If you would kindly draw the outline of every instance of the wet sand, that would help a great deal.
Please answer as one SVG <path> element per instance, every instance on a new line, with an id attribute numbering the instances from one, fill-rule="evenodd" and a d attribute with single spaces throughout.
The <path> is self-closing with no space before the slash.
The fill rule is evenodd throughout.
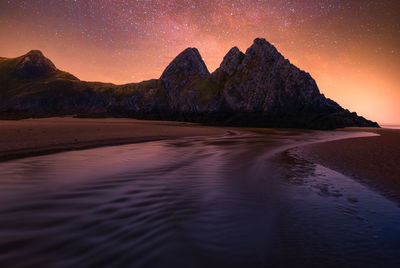
<path id="1" fill-rule="evenodd" d="M 302 147 L 301 149 L 305 157 L 313 162 L 318 163 L 349 176 L 364 181 L 374 187 L 394 195 L 397 200 L 400 196 L 400 130 L 394 129 L 367 129 L 351 128 L 346 131 L 356 131 L 365 130 L 379 134 L 380 136 L 346 139 L 327 142 L 309 145 Z"/>
<path id="2" fill-rule="evenodd" d="M 260 129 L 255 133 L 235 131 L 227 135 L 192 137 L 72 151 L 5 162 L 0 163 L 0 267 L 232 267 L 400 267 L 400 206 L 359 182 L 322 166 L 290 156 L 292 161 L 277 161 L 281 153 L 309 143 L 364 136 L 371 133 L 343 131 L 317 131 Z"/>
<path id="3" fill-rule="evenodd" d="M 112 145 L 117 145 L 140 142 L 194 136 L 199 136 L 218 135 L 226 133 L 228 129 L 217 127 L 208 127 L 193 123 L 160 121 L 143 121 L 131 119 L 116 119 L 112 118 L 102 119 L 81 119 L 69 117 L 62 118 L 30 119 L 13 121 L 5 120 L 0 120 L 0 161 L 9 160 L 23 157 L 48 154 L 62 151 L 91 148 Z"/>
<path id="4" fill-rule="evenodd" d="M 45 154 L 55 150 L 72 150 L 61 153 L 22 159 L 0 163 L 0 267 L 84 266 L 153 267 L 264 267 L 268 264 L 275 267 L 344 267 L 351 266 L 374 267 L 399 267 L 400 242 L 400 206 L 368 185 L 386 185 L 389 175 L 397 183 L 399 132 L 394 130 L 354 129 L 327 131 L 284 129 L 245 129 L 208 127 L 190 123 L 143 121 L 124 119 L 93 119 L 51 118 L 19 121 L 1 121 L 0 128 L 1 148 L 20 158 L 17 153 Z M 85 150 L 70 149 L 139 142 L 146 140 L 159 141 L 105 147 Z M 373 184 L 366 185 L 341 173 L 362 179 L 366 177 L 373 179 Z M 378 133 L 381 137 L 371 137 L 371 132 Z"/>
<path id="5" fill-rule="evenodd" d="M 160 121 L 145 121 L 130 119 L 82 119 L 66 117 L 62 118 L 30 119 L 15 121 L 0 120 L 0 161 L 8 160 L 30 156 L 41 155 L 64 151 L 114 145 L 196 136 L 208 136 L 228 134 L 236 128 L 212 127 L 192 123 Z M 346 175 L 367 181 L 375 187 L 386 190 L 394 190 L 400 197 L 400 130 L 387 129 L 350 128 L 345 131 L 354 132 L 372 132 L 381 135 L 375 137 L 353 138 L 312 144 L 301 147 L 302 154 L 313 162 L 321 164 Z M 314 132 L 310 130 L 245 129 L 244 129 L 239 129 L 240 132 L 255 132 L 262 135 L 267 135 L 273 133 L 279 135 L 280 131 L 284 131 L 285 135 L 293 134 L 294 136 Z M 314 136 L 319 136 L 320 132 L 316 132 Z"/>

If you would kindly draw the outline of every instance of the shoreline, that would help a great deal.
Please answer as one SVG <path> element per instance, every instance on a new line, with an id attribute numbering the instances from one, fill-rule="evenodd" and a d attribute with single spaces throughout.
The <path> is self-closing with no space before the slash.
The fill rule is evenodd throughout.
<path id="1" fill-rule="evenodd" d="M 63 152 L 83 150 L 99 148 L 103 147 L 124 145 L 157 141 L 177 138 L 167 136 L 165 137 L 159 137 L 155 138 L 147 137 L 141 137 L 129 139 L 106 140 L 89 142 L 84 144 L 80 143 L 74 144 L 61 144 L 60 146 L 56 147 L 49 146 L 49 148 L 42 148 L 38 150 L 33 150 L 25 149 L 16 151 L 6 152 L 1 152 L 0 157 L 0 163 L 15 160 L 32 157 L 59 153 Z"/>
<path id="2" fill-rule="evenodd" d="M 143 121 L 132 119 L 80 119 L 69 117 L 64 117 L 60 118 L 32 119 L 27 119 L 15 121 L 5 120 L 0 120 L 0 162 L 5 162 L 18 159 L 69 151 L 80 150 L 137 143 L 198 136 L 223 135 L 230 131 L 228 128 L 220 127 L 210 127 L 194 123 L 163 121 Z"/>
<path id="3" fill-rule="evenodd" d="M 378 134 L 378 136 L 344 139 L 311 144 L 297 147 L 301 157 L 313 163 L 319 164 L 356 180 L 380 192 L 389 198 L 400 201 L 400 129 L 371 129 L 367 131 Z M 358 131 L 358 127 L 353 129 L 348 129 L 348 131 Z"/>
<path id="4" fill-rule="evenodd" d="M 175 121 L 159 121 L 128 119 L 110 118 L 84 118 L 62 117 L 15 120 L 0 120 L 0 162 L 5 162 L 25 158 L 69 151 L 91 149 L 110 146 L 114 146 L 189 137 L 202 137 L 231 134 L 233 132 L 237 132 L 261 134 L 267 138 L 272 134 L 276 135 L 281 132 L 289 132 L 293 135 L 314 132 L 314 130 L 304 129 L 249 128 L 225 127 L 206 126 L 201 124 Z M 321 140 L 312 141 L 311 144 L 318 143 L 328 142 L 331 140 L 326 138 Z M 308 146 L 310 141 L 305 141 L 305 144 L 296 146 Z M 365 129 L 357 129 L 356 132 L 366 132 Z M 339 139 L 349 139 L 346 136 Z M 288 148 L 280 150 L 287 150 Z"/>
<path id="5" fill-rule="evenodd" d="M 266 129 L 214 127 L 194 123 L 161 121 L 143 121 L 132 119 L 80 119 L 68 117 L 62 118 L 29 119 L 14 121 L 8 121 L 0 120 L 0 163 L 24 158 L 77 150 L 82 150 L 103 147 L 182 138 L 187 137 L 225 135 L 235 131 L 256 133 L 263 135 L 267 138 L 269 134 L 277 135 L 281 132 L 294 132 L 289 135 L 308 133 L 312 130 L 288 129 Z M 390 129 L 356 128 L 346 128 L 339 131 L 349 132 L 350 136 L 332 140 L 324 139 L 304 143 L 284 150 L 299 148 L 301 156 L 313 163 L 319 164 L 365 183 L 378 190 L 395 195 L 399 200 L 400 194 L 400 144 L 400 130 Z M 374 136 L 351 137 L 351 133 L 364 132 L 379 134 Z"/>

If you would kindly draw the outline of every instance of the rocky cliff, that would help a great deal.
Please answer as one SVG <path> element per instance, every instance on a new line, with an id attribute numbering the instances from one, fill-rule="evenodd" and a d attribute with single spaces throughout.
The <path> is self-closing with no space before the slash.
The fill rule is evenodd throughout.
<path id="1" fill-rule="evenodd" d="M 57 69 L 54 64 L 39 51 L 32 51 L 25 55 L 14 59 L 0 58 L 0 115 L 7 118 L 10 114 L 24 116 L 48 116 L 64 114 L 78 114 L 110 116 L 124 116 L 140 118 L 194 121 L 210 124 L 224 124 L 246 126 L 277 127 L 294 127 L 327 129 L 350 126 L 365 126 L 378 127 L 378 125 L 344 109 L 335 102 L 321 94 L 315 81 L 310 75 L 293 65 L 279 53 L 275 47 L 264 39 L 257 38 L 245 54 L 236 47 L 232 48 L 224 58 L 219 68 L 210 74 L 197 48 L 188 48 L 178 55 L 167 67 L 160 78 L 135 84 L 117 85 L 81 81 L 72 75 Z"/>

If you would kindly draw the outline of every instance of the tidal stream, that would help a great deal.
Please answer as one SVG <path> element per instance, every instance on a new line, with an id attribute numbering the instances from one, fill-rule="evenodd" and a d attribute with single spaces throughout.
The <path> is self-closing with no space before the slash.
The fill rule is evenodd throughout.
<path id="1" fill-rule="evenodd" d="M 367 133 L 344 132 L 292 131 L 278 130 L 268 134 L 231 133 L 216 137 L 199 137 L 108 147 L 27 158 L 0 163 L 0 267 L 396 267 L 400 267 L 400 205 L 357 181 L 320 165 L 312 163 L 298 155 L 296 147 L 309 143 L 351 137 L 372 135 Z"/>

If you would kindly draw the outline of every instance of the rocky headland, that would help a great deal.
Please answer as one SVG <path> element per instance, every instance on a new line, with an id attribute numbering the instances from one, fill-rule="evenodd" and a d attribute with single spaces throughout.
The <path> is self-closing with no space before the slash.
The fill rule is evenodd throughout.
<path id="1" fill-rule="evenodd" d="M 178 55 L 166 68 L 159 79 L 122 85 L 115 85 L 110 83 L 90 82 L 82 81 L 70 74 L 57 69 L 55 65 L 38 50 L 34 50 L 18 58 L 0 58 L 0 117 L 4 119 L 66 115 L 74 115 L 84 117 L 128 117 L 140 119 L 154 119 L 198 122 L 213 125 L 224 125 L 266 127 L 284 127 L 329 129 L 353 126 L 364 127 L 379 127 L 377 123 L 368 120 L 343 108 L 335 102 L 321 94 L 316 82 L 308 73 L 301 70 L 284 58 L 275 47 L 264 39 L 257 38 L 244 54 L 236 46 L 227 53 L 218 69 L 210 74 L 197 48 L 188 48 Z"/>

